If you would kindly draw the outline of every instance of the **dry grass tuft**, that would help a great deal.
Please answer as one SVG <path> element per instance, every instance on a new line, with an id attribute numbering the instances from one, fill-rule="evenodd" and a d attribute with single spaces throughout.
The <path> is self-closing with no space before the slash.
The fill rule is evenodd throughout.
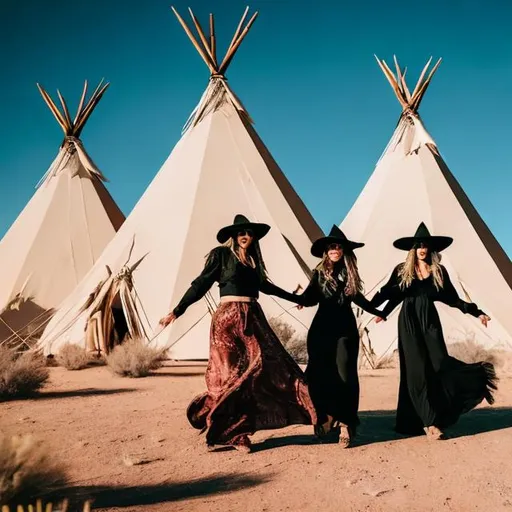
<path id="1" fill-rule="evenodd" d="M 133 378 L 144 377 L 150 374 L 152 370 L 157 369 L 162 366 L 163 355 L 161 351 L 147 345 L 142 340 L 134 339 L 129 339 L 122 344 L 115 347 L 114 349 L 106 358 L 108 365 L 115 374 L 125 377 L 131 377 Z"/>
<path id="2" fill-rule="evenodd" d="M 49 371 L 42 356 L 29 352 L 18 354 L 14 350 L 0 346 L 0 401 L 4 400 L 20 398 L 25 398 L 33 395 L 44 386 L 49 377 Z"/>
<path id="3" fill-rule="evenodd" d="M 286 322 L 278 318 L 271 318 L 269 321 L 270 326 L 275 333 L 286 350 L 298 364 L 307 364 L 308 359 L 306 338 L 295 335 L 295 330 Z"/>
<path id="4" fill-rule="evenodd" d="M 21 436 L 14 436 L 10 437 L 0 434 L 0 505 L 8 505 L 16 502 L 23 503 L 37 499 L 42 494 L 63 486 L 67 483 L 67 476 L 64 468 L 55 462 L 42 444 L 35 441 L 31 435 Z"/>
<path id="5" fill-rule="evenodd" d="M 399 367 L 399 361 L 398 350 L 394 350 L 393 352 L 386 354 L 377 360 L 375 363 L 374 369 L 378 370 L 383 369 L 393 369 Z"/>
<path id="6" fill-rule="evenodd" d="M 477 342 L 471 336 L 464 340 L 447 344 L 449 354 L 453 357 L 467 363 L 488 362 L 494 365 L 496 369 L 506 373 L 512 371 L 512 352 L 499 348 L 487 348 Z"/>
<path id="7" fill-rule="evenodd" d="M 88 366 L 90 359 L 85 349 L 78 344 L 66 343 L 60 350 L 57 358 L 58 364 L 69 370 L 80 370 L 85 368 Z"/>

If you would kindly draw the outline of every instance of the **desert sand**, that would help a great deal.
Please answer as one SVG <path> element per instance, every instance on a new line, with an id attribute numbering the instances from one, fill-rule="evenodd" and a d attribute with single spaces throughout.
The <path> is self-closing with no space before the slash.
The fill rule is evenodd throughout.
<path id="1" fill-rule="evenodd" d="M 512 376 L 502 375 L 494 407 L 483 405 L 465 416 L 449 432 L 450 440 L 430 442 L 425 437 L 404 438 L 392 431 L 398 381 L 397 370 L 365 371 L 361 373 L 361 425 L 358 443 L 352 448 L 343 451 L 337 444 L 317 444 L 309 426 L 294 426 L 283 430 L 258 432 L 253 438 L 255 449 L 250 455 L 228 449 L 207 453 L 204 436 L 189 426 L 185 413 L 190 398 L 204 390 L 204 366 L 199 364 L 167 365 L 148 378 L 130 379 L 113 376 L 106 367 L 96 367 L 74 372 L 52 367 L 50 383 L 37 399 L 14 401 L 0 404 L 0 429 L 10 434 L 31 433 L 48 443 L 56 457 L 69 467 L 72 503 L 94 498 L 93 509 L 133 511 L 334 511 L 512 511 Z"/>

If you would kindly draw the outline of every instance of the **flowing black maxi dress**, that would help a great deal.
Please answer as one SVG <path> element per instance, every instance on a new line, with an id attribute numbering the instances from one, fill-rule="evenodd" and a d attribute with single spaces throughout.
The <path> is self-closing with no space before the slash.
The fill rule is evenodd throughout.
<path id="1" fill-rule="evenodd" d="M 463 313 L 478 317 L 484 313 L 473 303 L 469 303 L 460 299 L 445 268 L 441 266 L 443 278 L 443 287 L 438 290 L 435 286 L 433 276 L 426 279 L 414 279 L 409 287 L 401 289 L 399 285 L 399 265 L 394 270 L 389 280 L 373 298 L 370 303 L 376 307 L 388 301 L 382 312 L 388 316 L 398 304 L 403 303 L 398 320 L 398 343 L 400 366 L 400 382 L 396 421 L 396 432 L 413 435 L 423 433 L 424 427 L 433 426 L 444 428 L 455 423 L 460 415 L 471 410 L 485 399 L 491 405 L 494 401 L 492 393 L 496 388 L 496 377 L 493 365 L 486 362 L 467 364 L 452 357 L 448 353 L 439 316 L 434 303 L 438 301 L 458 309 Z"/>
<path id="2" fill-rule="evenodd" d="M 352 297 L 346 295 L 344 291 L 345 287 L 343 272 L 334 272 L 335 282 L 328 286 L 322 272 L 315 270 L 309 285 L 299 297 L 302 305 L 307 306 L 319 305 L 318 309 L 308 332 L 307 340 L 308 362 L 306 374 L 310 395 L 317 412 L 319 422 L 326 423 L 328 414 L 346 426 L 353 427 L 358 426 L 359 391 L 358 366 L 359 342 L 359 334 L 355 317 L 351 307 L 352 302 L 366 311 L 384 318 L 384 314 L 377 309 L 360 293 Z"/>

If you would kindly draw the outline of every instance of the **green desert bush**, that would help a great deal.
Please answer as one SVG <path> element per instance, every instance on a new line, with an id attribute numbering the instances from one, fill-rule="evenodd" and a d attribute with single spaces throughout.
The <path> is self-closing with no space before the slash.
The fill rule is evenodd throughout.
<path id="1" fill-rule="evenodd" d="M 308 360 L 306 337 L 296 335 L 296 330 L 280 318 L 271 318 L 269 321 L 270 326 L 286 350 L 298 364 L 306 364 Z"/>
<path id="2" fill-rule="evenodd" d="M 20 398 L 25 398 L 33 395 L 43 387 L 49 378 L 49 371 L 46 365 L 43 357 L 32 352 L 27 352 L 20 354 L 6 347 L 0 346 L 0 401 L 4 400 Z"/>
<path id="3" fill-rule="evenodd" d="M 0 505 L 24 504 L 35 501 L 41 494 L 49 492 L 65 485 L 67 481 L 67 477 L 65 469 L 53 459 L 49 452 L 42 443 L 36 441 L 31 435 L 19 436 L 8 436 L 0 433 Z"/>
<path id="4" fill-rule="evenodd" d="M 85 368 L 88 366 L 90 359 L 85 349 L 78 344 L 66 343 L 60 350 L 57 357 L 58 364 L 69 370 L 80 370 Z"/>
<path id="5" fill-rule="evenodd" d="M 149 346 L 139 339 L 129 339 L 122 344 L 116 346 L 112 352 L 105 357 L 108 365 L 115 374 L 125 377 L 130 377 L 134 378 L 147 376 L 154 370 L 162 366 L 163 355 L 161 351 Z"/>

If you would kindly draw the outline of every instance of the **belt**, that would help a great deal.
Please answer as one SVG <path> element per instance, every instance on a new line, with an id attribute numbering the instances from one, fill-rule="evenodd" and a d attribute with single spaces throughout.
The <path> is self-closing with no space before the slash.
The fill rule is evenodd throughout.
<path id="1" fill-rule="evenodd" d="M 230 295 L 228 296 L 224 296 L 220 298 L 220 302 L 222 303 L 231 302 L 243 302 L 248 303 L 253 302 L 257 302 L 256 298 L 252 297 L 238 296 Z"/>

